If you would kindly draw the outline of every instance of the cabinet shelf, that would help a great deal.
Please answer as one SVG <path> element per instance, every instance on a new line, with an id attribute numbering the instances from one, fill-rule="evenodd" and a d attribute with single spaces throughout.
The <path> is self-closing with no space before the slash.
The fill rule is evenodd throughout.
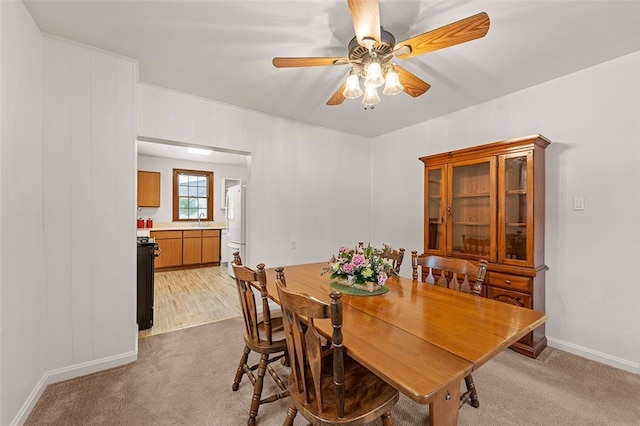
<path id="1" fill-rule="evenodd" d="M 519 190 L 507 190 L 506 193 L 508 195 L 525 195 L 527 194 L 526 190 L 522 190 L 518 189 Z"/>
<path id="2" fill-rule="evenodd" d="M 526 222 L 508 222 L 507 221 L 506 226 L 511 227 L 525 227 L 527 226 Z"/>
<path id="3" fill-rule="evenodd" d="M 454 222 L 453 225 L 472 226 L 483 226 L 487 227 L 491 225 L 488 223 L 470 222 Z"/>

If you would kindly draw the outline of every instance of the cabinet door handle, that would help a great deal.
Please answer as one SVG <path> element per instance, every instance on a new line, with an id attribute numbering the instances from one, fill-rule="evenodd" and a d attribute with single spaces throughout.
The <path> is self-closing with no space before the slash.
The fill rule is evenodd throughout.
<path id="1" fill-rule="evenodd" d="M 452 210 L 450 206 L 447 207 L 447 212 L 448 216 L 451 216 L 452 214 Z"/>
<path id="2" fill-rule="evenodd" d="M 506 281 L 505 279 L 505 284 L 507 285 L 511 285 L 511 281 L 507 279 Z"/>

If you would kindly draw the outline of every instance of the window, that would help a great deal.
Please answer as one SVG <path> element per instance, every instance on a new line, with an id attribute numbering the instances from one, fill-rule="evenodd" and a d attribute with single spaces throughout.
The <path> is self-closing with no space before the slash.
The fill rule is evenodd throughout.
<path id="1" fill-rule="evenodd" d="M 192 170 L 173 169 L 173 221 L 181 221 L 202 220 L 209 221 L 213 221 L 213 172 Z"/>

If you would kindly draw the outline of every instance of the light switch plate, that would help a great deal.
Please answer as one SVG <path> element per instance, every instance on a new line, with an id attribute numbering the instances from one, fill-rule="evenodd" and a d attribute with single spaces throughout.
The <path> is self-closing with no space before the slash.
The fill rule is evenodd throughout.
<path id="1" fill-rule="evenodd" d="M 577 211 L 582 210 L 584 210 L 584 197 L 582 196 L 577 196 L 573 198 L 573 210 Z"/>

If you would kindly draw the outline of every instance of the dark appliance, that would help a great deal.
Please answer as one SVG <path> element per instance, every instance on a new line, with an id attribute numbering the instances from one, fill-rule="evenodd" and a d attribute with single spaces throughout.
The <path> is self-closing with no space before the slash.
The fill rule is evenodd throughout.
<path id="1" fill-rule="evenodd" d="M 159 255 L 158 245 L 153 237 L 137 237 L 137 321 L 140 331 L 153 327 L 154 289 L 154 258 Z"/>

